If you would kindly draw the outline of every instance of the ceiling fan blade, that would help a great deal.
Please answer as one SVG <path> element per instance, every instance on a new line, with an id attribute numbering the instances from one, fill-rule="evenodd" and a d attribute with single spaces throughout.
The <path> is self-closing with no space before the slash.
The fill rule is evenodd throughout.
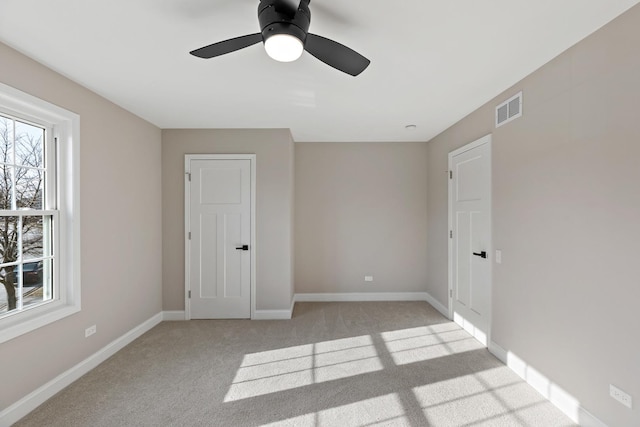
<path id="1" fill-rule="evenodd" d="M 256 33 L 254 34 L 246 35 L 223 41 L 212 44 L 192 51 L 189 53 L 198 57 L 207 59 L 233 52 L 253 45 L 262 41 L 262 33 Z"/>
<path id="2" fill-rule="evenodd" d="M 351 49 L 341 44 L 329 39 L 313 34 L 309 33 L 306 38 L 305 49 L 312 55 L 321 61 L 330 66 L 353 76 L 357 76 L 369 66 L 370 60 Z"/>

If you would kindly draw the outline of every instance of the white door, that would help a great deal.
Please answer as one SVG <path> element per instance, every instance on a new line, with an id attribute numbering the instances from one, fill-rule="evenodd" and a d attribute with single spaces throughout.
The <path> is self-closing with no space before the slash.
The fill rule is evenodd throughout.
<path id="1" fill-rule="evenodd" d="M 491 137 L 487 136 L 449 154 L 450 187 L 449 187 L 450 215 L 450 313 L 455 321 L 486 346 L 489 338 L 491 306 L 492 259 L 491 228 Z"/>
<path id="2" fill-rule="evenodd" d="M 251 318 L 251 252 L 253 251 L 251 239 L 252 211 L 252 159 L 203 159 L 198 156 L 187 156 L 187 232 L 187 302 L 188 318 L 197 319 Z"/>

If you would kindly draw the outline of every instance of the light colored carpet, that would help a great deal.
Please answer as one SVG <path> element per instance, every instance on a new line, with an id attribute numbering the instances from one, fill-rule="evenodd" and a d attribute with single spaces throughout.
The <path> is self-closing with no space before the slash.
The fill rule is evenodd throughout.
<path id="1" fill-rule="evenodd" d="M 456 325 L 444 318 L 425 302 L 385 302 L 381 303 L 297 303 L 291 321 L 213 321 L 163 322 L 22 419 L 16 426 L 341 426 L 569 426 L 573 423 Z"/>

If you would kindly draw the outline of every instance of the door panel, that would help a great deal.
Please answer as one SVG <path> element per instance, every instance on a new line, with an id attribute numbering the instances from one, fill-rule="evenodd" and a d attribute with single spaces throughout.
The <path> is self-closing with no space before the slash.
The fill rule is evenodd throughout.
<path id="1" fill-rule="evenodd" d="M 451 284 L 452 288 L 451 303 L 453 319 L 479 340 L 486 346 L 490 327 L 491 277 L 491 150 L 490 137 L 486 137 L 450 154 L 451 183 L 450 188 L 450 212 L 453 237 L 451 241 Z"/>
<path id="2" fill-rule="evenodd" d="M 218 216 L 214 214 L 202 214 L 200 217 L 200 232 L 197 236 L 200 243 L 199 259 L 197 265 L 200 267 L 194 278 L 199 285 L 196 289 L 200 291 L 194 295 L 199 298 L 217 298 L 218 256 L 218 250 L 217 245 L 218 239 L 217 220 Z M 201 236 L 207 236 L 207 238 L 201 238 Z"/>
<path id="3" fill-rule="evenodd" d="M 469 308 L 478 315 L 483 317 L 488 314 L 486 311 L 486 297 L 489 295 L 490 289 L 487 276 L 488 274 L 487 268 L 490 264 L 487 253 L 487 258 L 475 257 L 472 252 L 470 256 L 471 261 L 470 274 L 472 278 L 472 286 L 470 286 L 470 301 Z M 483 251 L 488 252 L 488 244 L 483 236 L 486 232 L 486 228 L 488 224 L 487 218 L 485 212 L 475 211 L 470 213 L 470 234 L 471 241 L 469 245 L 469 252 L 475 251 L 479 252 Z"/>
<path id="4" fill-rule="evenodd" d="M 467 259 L 471 256 L 469 250 L 470 246 L 468 241 L 470 234 L 469 213 L 464 211 L 462 212 L 456 212 L 457 219 L 456 224 L 457 231 L 455 234 L 457 242 L 456 246 L 456 259 Z M 458 269 L 458 273 L 455 277 L 455 293 L 458 303 L 464 306 L 468 306 L 470 303 L 469 299 L 470 291 L 470 273 L 469 269 Z"/>
<path id="5" fill-rule="evenodd" d="M 188 286 L 191 291 L 190 308 L 190 317 L 194 319 L 227 318 L 249 318 L 251 314 L 251 261 L 250 250 L 242 250 L 243 245 L 250 246 L 251 234 L 251 160 L 196 160 L 192 159 L 189 164 L 191 175 L 189 190 L 190 194 L 196 197 L 189 197 L 189 207 L 191 239 L 189 243 L 190 257 L 190 274 Z"/>
<path id="6" fill-rule="evenodd" d="M 200 190 L 200 204 L 205 205 L 230 204 L 238 204 L 242 202 L 242 171 L 238 169 L 200 169 L 200 179 L 201 183 Z M 227 162 L 229 161 L 211 160 L 209 162 Z"/>
<path id="7" fill-rule="evenodd" d="M 223 279 L 225 295 L 226 298 L 233 297 L 241 297 L 243 292 L 242 286 L 242 259 L 245 252 L 236 249 L 236 244 L 232 242 L 242 242 L 241 230 L 242 226 L 242 216 L 239 214 L 227 214 L 224 219 L 224 229 L 227 234 L 224 240 L 227 246 L 224 248 L 225 252 L 225 270 Z"/>
<path id="8" fill-rule="evenodd" d="M 482 193 L 483 189 L 482 182 L 478 178 L 482 173 L 482 160 L 481 156 L 474 156 L 468 159 L 456 158 L 459 162 L 456 166 L 456 202 L 475 201 L 482 199 Z"/>

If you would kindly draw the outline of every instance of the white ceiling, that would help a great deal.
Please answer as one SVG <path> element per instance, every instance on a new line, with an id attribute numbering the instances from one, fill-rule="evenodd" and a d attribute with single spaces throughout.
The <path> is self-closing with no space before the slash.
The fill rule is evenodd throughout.
<path id="1" fill-rule="evenodd" d="M 351 47 L 373 62 L 358 78 L 334 70 L 306 53 L 297 62 L 285 64 L 268 59 L 261 44 L 221 57 L 205 60 L 188 55 L 189 51 L 214 42 L 259 31 L 257 20 L 257 0 L 0 0 L 0 40 L 154 124 L 161 128 L 290 128 L 295 141 L 427 141 L 434 136 L 640 1 L 634 0 L 408 0 L 395 2 L 378 0 L 311 0 L 312 21 L 310 31 Z M 417 130 L 405 130 L 407 124 L 417 124 Z"/>

